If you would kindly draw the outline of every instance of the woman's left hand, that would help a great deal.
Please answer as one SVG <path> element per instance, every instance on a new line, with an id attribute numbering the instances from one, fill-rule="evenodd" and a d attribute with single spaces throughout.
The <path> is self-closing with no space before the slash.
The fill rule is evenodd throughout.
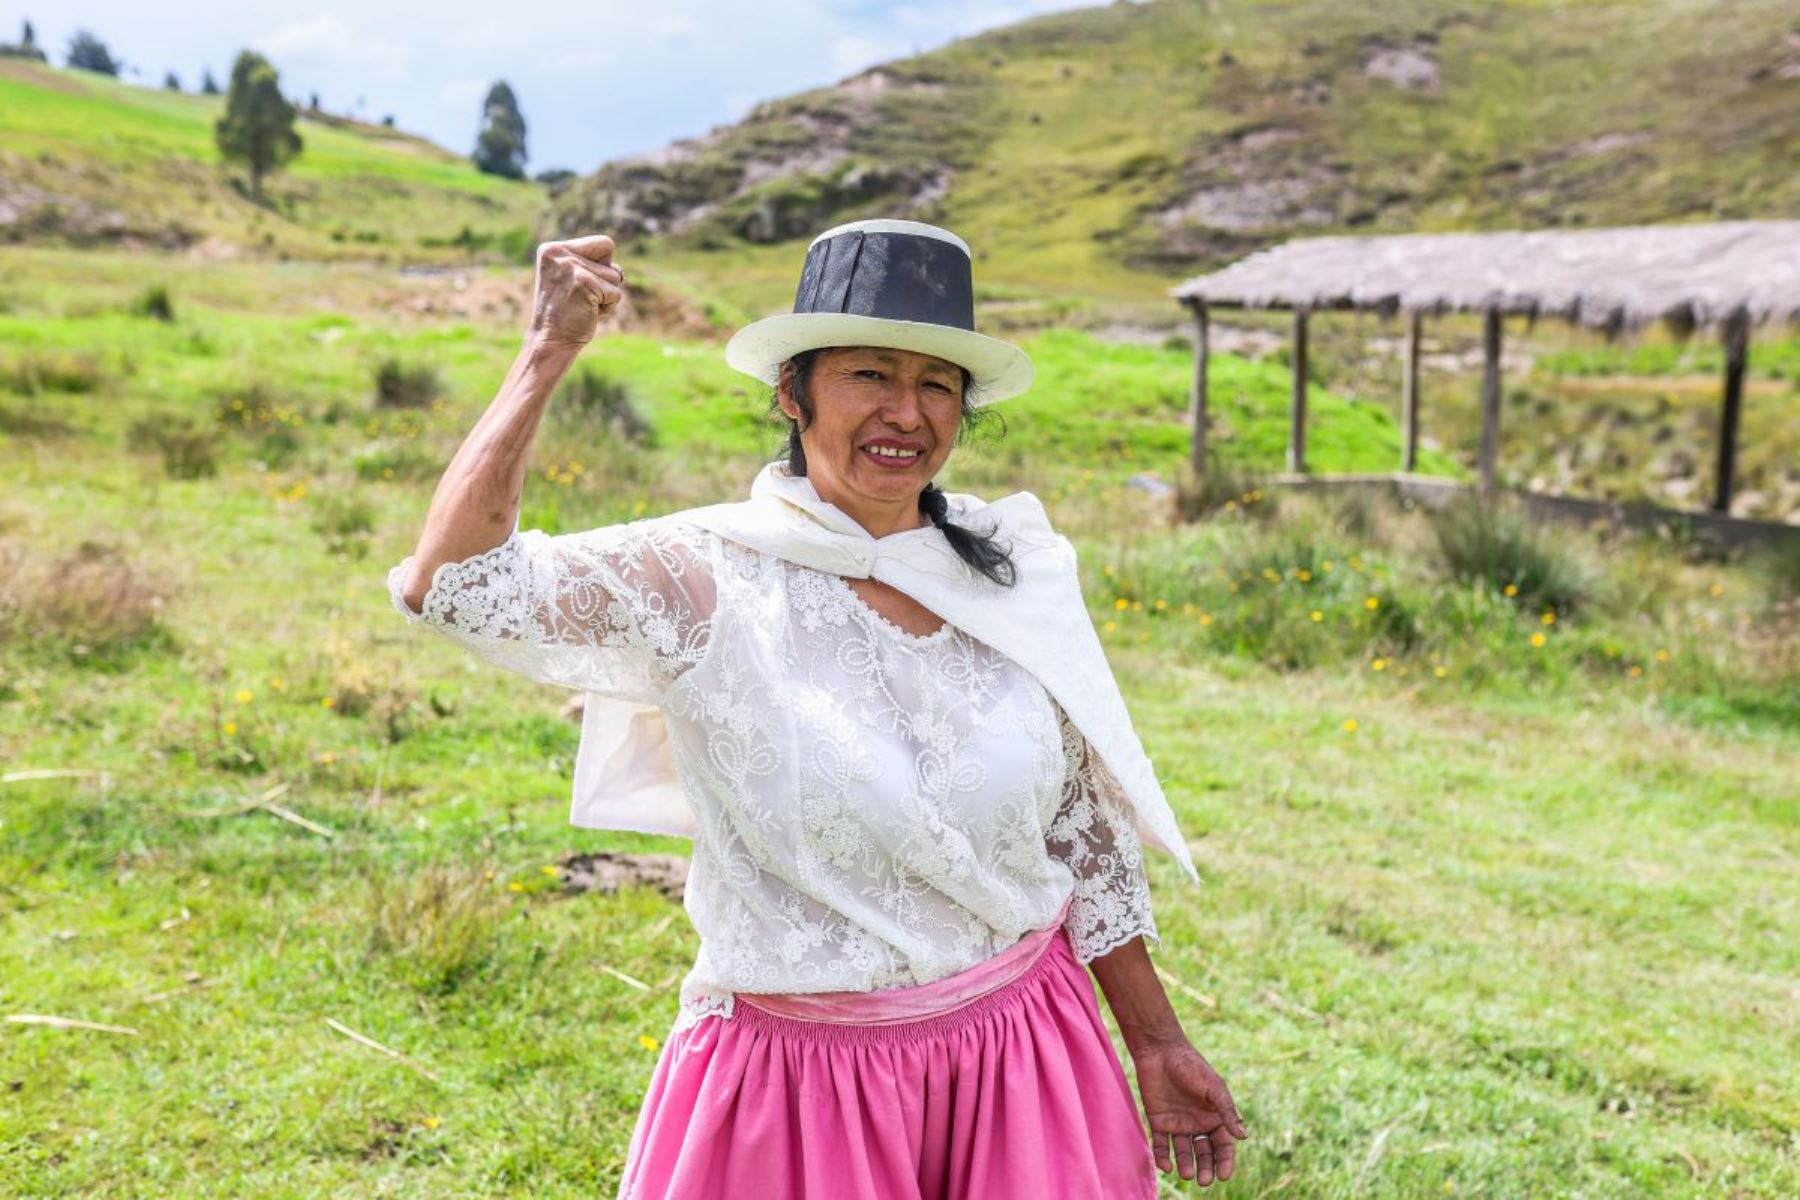
<path id="1" fill-rule="evenodd" d="M 1222 1078 L 1186 1040 L 1144 1049 L 1133 1056 L 1141 1101 L 1150 1126 L 1152 1147 L 1158 1170 L 1167 1173 L 1171 1168 L 1171 1141 L 1173 1145 L 1173 1161 L 1183 1179 L 1196 1178 L 1202 1188 L 1231 1176 L 1235 1162 L 1235 1142 L 1249 1136 Z"/>

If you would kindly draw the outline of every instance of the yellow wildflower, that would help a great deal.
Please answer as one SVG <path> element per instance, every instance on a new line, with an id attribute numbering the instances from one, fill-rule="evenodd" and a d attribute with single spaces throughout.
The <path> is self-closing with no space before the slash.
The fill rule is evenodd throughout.
<path id="1" fill-rule="evenodd" d="M 1323 616 L 1322 612 L 1318 610 L 1314 610 L 1309 614 L 1310 620 L 1316 623 L 1322 622 Z"/>
<path id="2" fill-rule="evenodd" d="M 320 764 L 325 766 L 329 766 L 335 764 L 335 753 L 327 751 L 319 753 L 316 757 L 316 761 Z"/>
<path id="3" fill-rule="evenodd" d="M 554 865 L 544 865 L 541 869 L 543 873 L 549 876 L 558 876 L 560 872 L 559 868 Z"/>
<path id="4" fill-rule="evenodd" d="M 1109 620 L 1103 624 L 1103 632 L 1109 633 L 1114 632 L 1117 628 L 1117 622 Z"/>
<path id="5" fill-rule="evenodd" d="M 1331 572 L 1335 566 L 1331 560 L 1326 560 L 1321 563 L 1322 572 Z"/>
<path id="6" fill-rule="evenodd" d="M 1387 665 L 1387 661 L 1383 658 L 1376 658 L 1371 663 L 1371 668 L 1376 671 L 1384 670 Z"/>
<path id="7" fill-rule="evenodd" d="M 1300 569 L 1297 572 L 1298 579 L 1302 582 L 1308 582 L 1312 577 L 1310 570 Z"/>
<path id="8" fill-rule="evenodd" d="M 1541 617 L 1542 623 L 1547 626 L 1555 623 L 1556 617 L 1554 611 L 1546 610 Z"/>
<path id="9" fill-rule="evenodd" d="M 254 696 L 249 690 L 241 689 L 234 694 L 234 701 L 239 704 L 247 704 L 252 702 Z"/>
<path id="10" fill-rule="evenodd" d="M 331 696 L 326 696 L 321 698 L 320 705 L 327 709 L 335 708 L 335 698 Z"/>
<path id="11" fill-rule="evenodd" d="M 236 722 L 228 721 L 223 724 L 223 733 L 228 736 L 236 735 L 237 730 Z"/>
<path id="12" fill-rule="evenodd" d="M 1629 668 L 1628 674 L 1632 677 L 1638 677 L 1642 675 L 1643 671 L 1642 666 L 1634 665 Z"/>
<path id="13" fill-rule="evenodd" d="M 1211 624 L 1213 619 L 1212 614 L 1203 612 L 1199 615 L 1199 623 L 1203 626 L 1207 626 Z"/>
<path id="14" fill-rule="evenodd" d="M 1541 632 L 1535 632 L 1531 635 L 1530 642 L 1533 647 L 1542 647 L 1546 642 L 1546 636 Z"/>
<path id="15" fill-rule="evenodd" d="M 1503 589 L 1503 594 L 1507 597 L 1511 597 L 1516 595 L 1518 591 L 1517 585 L 1509 582 Z"/>
<path id="16" fill-rule="evenodd" d="M 1130 608 L 1130 601 L 1123 597 L 1120 597 L 1115 600 L 1115 610 L 1124 610 Z"/>
<path id="17" fill-rule="evenodd" d="M 1379 603 L 1379 598 L 1375 596 L 1370 596 L 1365 599 L 1365 608 L 1372 611 L 1378 607 Z"/>
<path id="18" fill-rule="evenodd" d="M 422 1123 L 425 1128 L 430 1129 L 437 1129 L 441 1123 L 440 1117 L 432 1116 L 428 1116 L 423 1119 Z"/>
<path id="19" fill-rule="evenodd" d="M 658 1041 L 654 1038 L 647 1035 L 640 1035 L 638 1039 L 639 1044 L 644 1048 L 651 1051 L 657 1050 L 659 1046 Z"/>
<path id="20" fill-rule="evenodd" d="M 1724 588 L 1721 584 L 1715 583 L 1709 587 L 1709 594 L 1716 597 L 1722 595 Z"/>
<path id="21" fill-rule="evenodd" d="M 1657 662 L 1665 662 L 1669 661 L 1670 653 L 1667 649 L 1658 649 L 1654 655 Z"/>
<path id="22" fill-rule="evenodd" d="M 1348 732 L 1355 732 L 1358 727 L 1358 722 L 1354 717 L 1344 720 L 1342 728 Z"/>
<path id="23" fill-rule="evenodd" d="M 516 881 L 508 883 L 508 888 L 509 892 L 518 893 L 523 892 L 524 889 L 522 884 Z"/>
<path id="24" fill-rule="evenodd" d="M 1433 675 L 1438 678 L 1444 678 L 1447 674 L 1447 668 L 1440 665 L 1433 668 Z"/>
<path id="25" fill-rule="evenodd" d="M 285 679 L 281 677 L 274 677 L 269 680 L 269 685 L 271 689 L 279 692 L 285 690 Z"/>

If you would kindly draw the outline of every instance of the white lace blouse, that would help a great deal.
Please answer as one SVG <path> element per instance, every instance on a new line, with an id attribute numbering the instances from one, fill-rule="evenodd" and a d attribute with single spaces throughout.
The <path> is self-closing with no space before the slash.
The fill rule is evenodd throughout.
<path id="1" fill-rule="evenodd" d="M 500 547 L 438 568 L 419 614 L 402 598 L 410 557 L 388 573 L 392 603 L 410 623 L 424 623 L 504 669 L 545 682 L 663 707 L 681 785 L 698 821 L 684 906 L 701 940 L 697 959 L 680 987 L 680 1023 L 732 1012 L 732 993 L 876 990 L 926 983 L 971 967 L 1053 920 L 1067 898 L 1071 942 L 1084 963 L 1141 934 L 1159 944 L 1137 837 L 1118 782 L 1043 686 L 1017 663 L 948 623 L 929 635 L 913 635 L 871 609 L 844 580 L 738 544 L 671 515 L 562 535 L 516 530 Z"/>

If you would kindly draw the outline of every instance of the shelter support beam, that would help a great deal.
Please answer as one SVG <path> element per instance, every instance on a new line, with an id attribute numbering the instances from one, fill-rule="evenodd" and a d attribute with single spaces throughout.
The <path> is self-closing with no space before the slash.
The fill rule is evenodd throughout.
<path id="1" fill-rule="evenodd" d="M 1422 313 L 1415 311 L 1410 314 L 1405 349 L 1402 406 L 1403 438 L 1403 457 L 1401 469 L 1410 473 L 1416 471 L 1418 433 L 1419 371 Z"/>
<path id="2" fill-rule="evenodd" d="M 1715 487 L 1711 508 L 1718 513 L 1729 514 L 1734 484 L 1737 442 L 1747 358 L 1749 323 L 1747 311 L 1740 309 L 1728 318 L 1724 326 L 1725 370 L 1723 403 L 1720 426 Z"/>
<path id="3" fill-rule="evenodd" d="M 1478 457 L 1478 489 L 1484 496 L 1491 495 L 1496 487 L 1499 440 L 1501 385 L 1502 317 L 1497 309 L 1488 309 L 1485 314 L 1484 343 L 1484 373 L 1481 400 L 1482 421 Z"/>
<path id="4" fill-rule="evenodd" d="M 1209 337 L 1209 317 L 1205 303 L 1194 301 L 1191 306 L 1195 322 L 1195 359 L 1191 409 L 1193 433 L 1191 447 L 1191 467 L 1197 481 L 1204 481 L 1206 468 Z"/>
<path id="5" fill-rule="evenodd" d="M 1292 356 L 1292 396 L 1290 412 L 1290 439 L 1287 456 L 1287 469 L 1290 473 L 1305 474 L 1305 444 L 1308 312 L 1304 309 L 1297 309 L 1294 314 Z"/>

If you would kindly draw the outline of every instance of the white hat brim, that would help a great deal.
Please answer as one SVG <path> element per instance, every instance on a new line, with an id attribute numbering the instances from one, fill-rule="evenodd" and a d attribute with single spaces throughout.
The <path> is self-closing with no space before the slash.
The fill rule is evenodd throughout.
<path id="1" fill-rule="evenodd" d="M 1013 344 L 975 332 L 944 325 L 842 313 L 787 313 L 764 318 L 740 329 L 728 342 L 724 353 L 729 366 L 775 387 L 781 363 L 799 352 L 827 347 L 864 345 L 906 350 L 932 355 L 963 366 L 970 372 L 976 393 L 970 404 L 979 407 L 1018 395 L 1030 388 L 1033 372 L 1029 356 Z"/>

